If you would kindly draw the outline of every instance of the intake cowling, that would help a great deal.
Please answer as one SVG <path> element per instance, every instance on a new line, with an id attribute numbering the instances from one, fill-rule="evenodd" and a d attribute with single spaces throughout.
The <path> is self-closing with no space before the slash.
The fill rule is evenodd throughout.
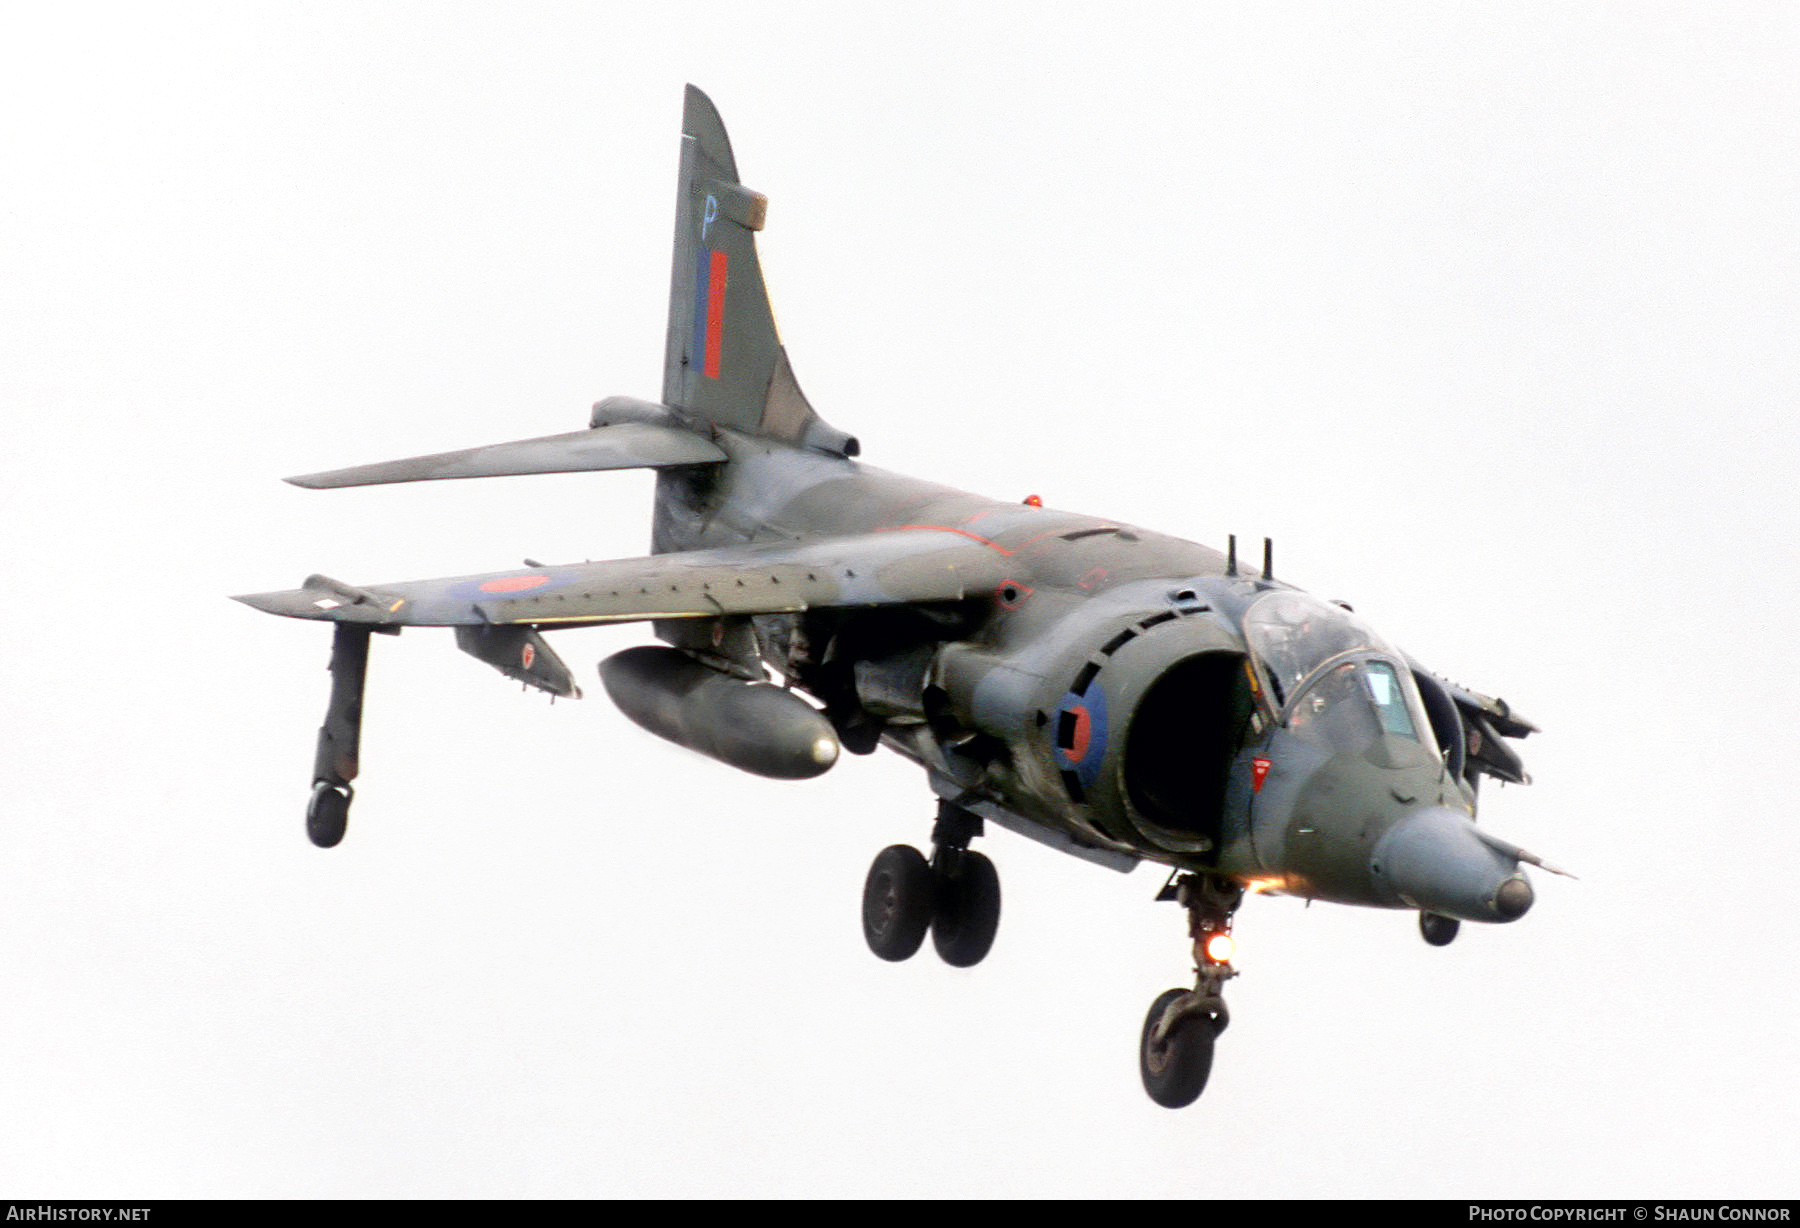
<path id="1" fill-rule="evenodd" d="M 765 683 L 746 681 L 702 663 L 678 649 L 644 645 L 626 650 L 601 661 L 599 669 L 607 694 L 626 716 L 655 735 L 750 773 L 778 779 L 805 779 L 821 775 L 838 760 L 839 742 L 826 717 L 792 692 Z"/>
<path id="2" fill-rule="evenodd" d="M 960 725 L 1022 749 L 1015 761 L 1020 775 L 1020 808 L 1059 816 L 1108 840 L 1171 852 L 1203 855 L 1218 851 L 1231 836 L 1226 804 L 1233 761 L 1251 712 L 1241 640 L 1229 623 L 1202 607 L 1125 603 L 1135 592 L 1109 608 L 1074 602 L 1063 619 L 1014 654 L 957 645 L 942 655 L 936 676 Z"/>
<path id="3" fill-rule="evenodd" d="M 1165 619 L 1154 615 L 1127 628 L 1138 633 L 1120 643 L 1121 631 L 1088 658 L 1054 702 L 1052 721 L 1046 726 L 1051 760 L 1070 799 L 1084 804 L 1091 821 L 1116 838 L 1179 853 L 1214 854 L 1227 837 L 1225 808 L 1229 772 L 1250 711 L 1240 646 L 1228 627 L 1207 615 Z"/>

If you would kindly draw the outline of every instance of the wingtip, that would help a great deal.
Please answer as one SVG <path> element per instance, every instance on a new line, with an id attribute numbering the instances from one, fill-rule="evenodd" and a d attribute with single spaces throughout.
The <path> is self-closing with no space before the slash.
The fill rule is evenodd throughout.
<path id="1" fill-rule="evenodd" d="M 230 599 L 263 612 L 291 616 L 296 616 L 291 608 L 296 593 L 289 591 L 234 595 Z"/>

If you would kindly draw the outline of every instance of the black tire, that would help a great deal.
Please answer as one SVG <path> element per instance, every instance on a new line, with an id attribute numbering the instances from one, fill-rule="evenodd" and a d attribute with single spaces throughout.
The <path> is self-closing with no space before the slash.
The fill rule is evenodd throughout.
<path id="1" fill-rule="evenodd" d="M 1000 918 L 1001 896 L 998 875 L 991 861 L 979 852 L 963 851 L 956 855 L 950 872 L 934 872 L 936 893 L 931 927 L 934 946 L 945 962 L 956 967 L 970 967 L 980 962 L 992 947 Z"/>
<path id="2" fill-rule="evenodd" d="M 1419 923 L 1422 936 L 1428 944 L 1438 947 L 1447 946 L 1455 939 L 1459 931 L 1460 923 L 1457 919 L 1422 911 L 1419 916 Z"/>
<path id="3" fill-rule="evenodd" d="M 870 950 L 880 958 L 893 962 L 907 960 L 919 950 L 932 919 L 933 879 L 929 864 L 918 850 L 908 845 L 894 845 L 883 850 L 875 859 L 865 882 L 862 910 L 863 931 Z"/>
<path id="4" fill-rule="evenodd" d="M 1190 1015 L 1177 1024 L 1161 1045 L 1152 1046 L 1152 1030 L 1169 1004 L 1190 991 L 1172 988 L 1157 998 L 1147 1014 L 1140 1042 L 1140 1070 L 1145 1090 L 1153 1101 L 1166 1108 L 1181 1108 L 1193 1103 L 1203 1091 L 1210 1073 L 1217 1030 L 1216 1022 L 1206 1014 Z"/>
<path id="5" fill-rule="evenodd" d="M 306 824 L 308 837 L 315 846 L 322 848 L 334 847 L 342 841 L 346 832 L 350 795 L 344 790 L 321 781 L 315 788 L 307 807 Z"/>

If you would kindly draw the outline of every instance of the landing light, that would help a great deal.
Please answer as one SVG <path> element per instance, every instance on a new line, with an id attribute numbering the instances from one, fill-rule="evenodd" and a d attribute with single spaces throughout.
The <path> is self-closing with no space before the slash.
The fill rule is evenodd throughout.
<path id="1" fill-rule="evenodd" d="M 1235 945 L 1231 935 L 1221 932 L 1210 935 L 1205 944 L 1205 955 L 1213 962 L 1223 964 L 1229 962 L 1234 952 Z"/>

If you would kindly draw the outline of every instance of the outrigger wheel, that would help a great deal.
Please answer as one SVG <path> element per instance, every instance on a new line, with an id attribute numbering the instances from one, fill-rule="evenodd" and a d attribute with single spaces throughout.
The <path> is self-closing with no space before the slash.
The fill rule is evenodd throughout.
<path id="1" fill-rule="evenodd" d="M 348 785 L 336 786 L 324 780 L 315 784 L 306 812 L 306 825 L 308 837 L 316 847 L 332 848 L 342 841 L 347 828 L 348 809 L 354 792 Z"/>

